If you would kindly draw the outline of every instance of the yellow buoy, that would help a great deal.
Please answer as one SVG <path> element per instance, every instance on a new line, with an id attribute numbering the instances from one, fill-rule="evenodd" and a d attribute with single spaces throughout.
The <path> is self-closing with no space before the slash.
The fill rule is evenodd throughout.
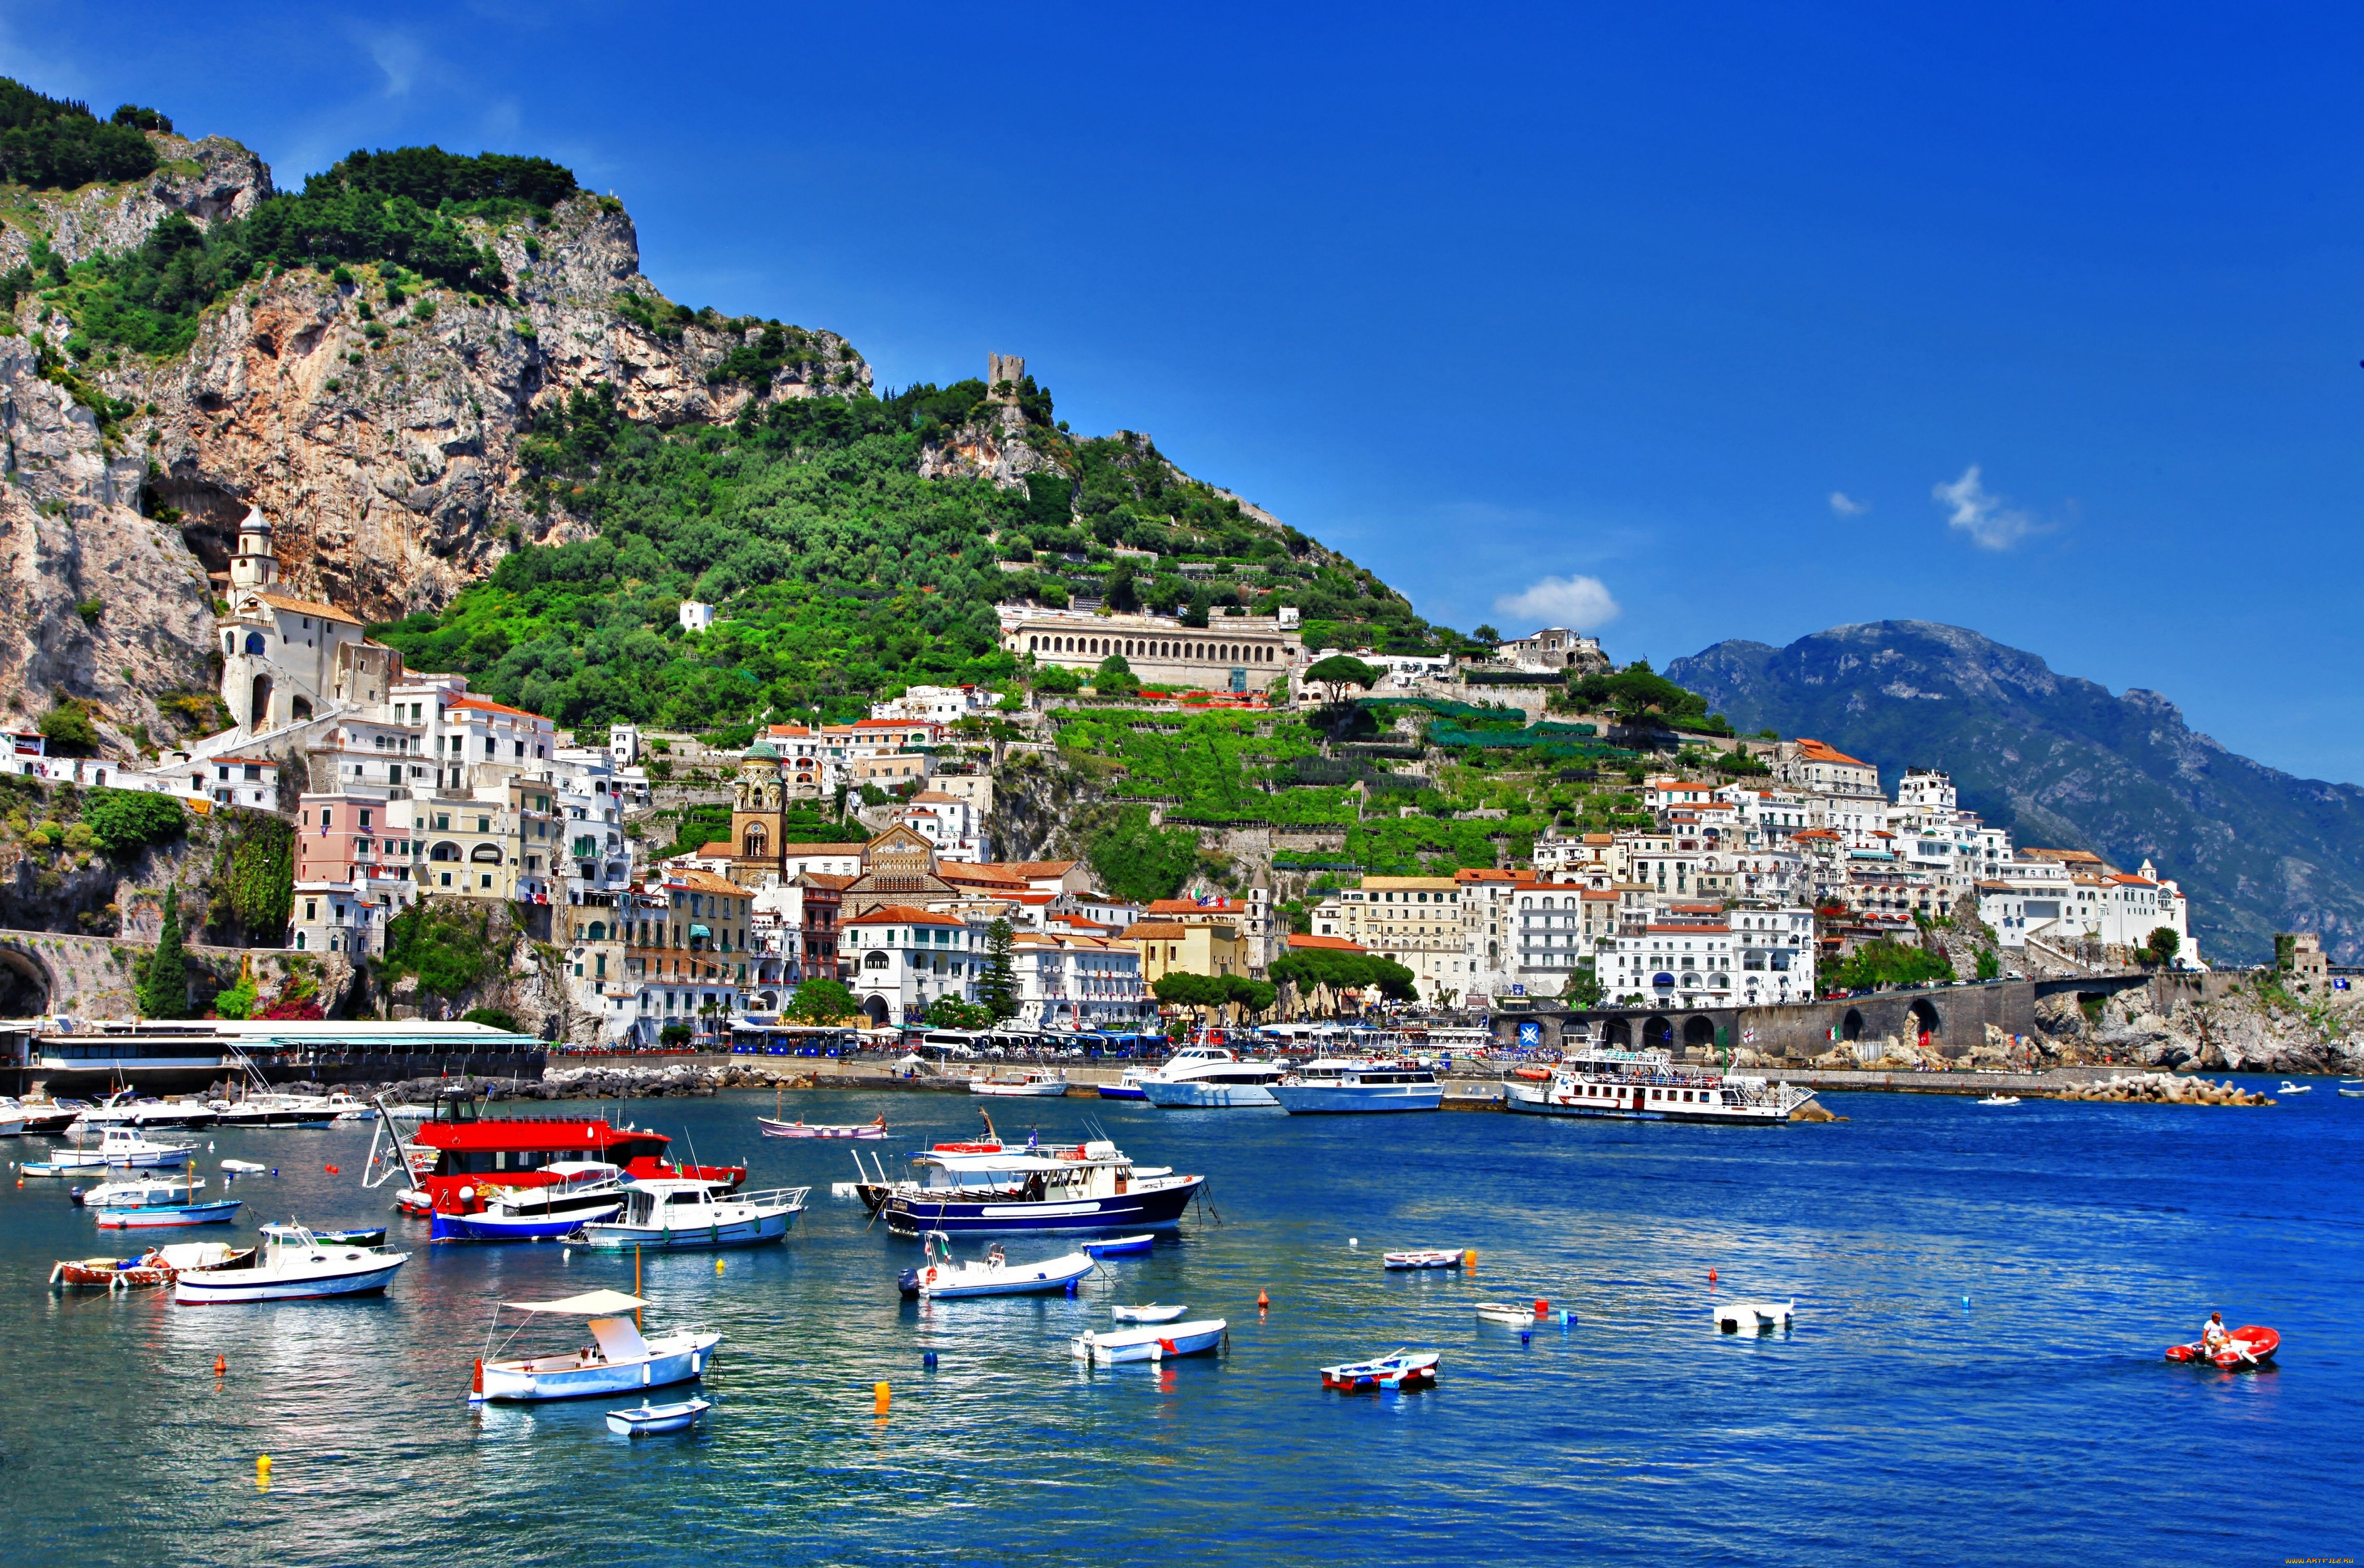
<path id="1" fill-rule="evenodd" d="M 1478 1251 L 1474 1249 L 1469 1249 L 1465 1251 L 1463 1258 L 1465 1267 L 1474 1268 L 1478 1261 Z"/>
<path id="2" fill-rule="evenodd" d="M 257 1455 L 255 1463 L 256 1482 L 259 1490 L 267 1490 L 270 1484 L 273 1461 L 269 1455 Z"/>
<path id="3" fill-rule="evenodd" d="M 725 1262 L 722 1258 L 718 1256 L 715 1261 L 715 1272 L 717 1275 L 722 1275 L 725 1271 Z"/>
<path id="4" fill-rule="evenodd" d="M 889 1414 L 890 1397 L 890 1387 L 888 1382 L 881 1381 L 874 1384 L 874 1401 L 875 1413 L 881 1417 Z"/>

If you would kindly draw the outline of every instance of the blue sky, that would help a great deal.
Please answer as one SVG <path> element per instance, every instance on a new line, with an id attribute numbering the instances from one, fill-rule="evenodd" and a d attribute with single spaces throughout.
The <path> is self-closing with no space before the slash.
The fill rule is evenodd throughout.
<path id="1" fill-rule="evenodd" d="M 418 143 L 552 155 L 629 204 L 650 276 L 675 299 L 844 331 L 891 384 L 981 373 L 987 350 L 1022 353 L 1078 430 L 1146 429 L 1176 461 L 1370 563 L 1434 619 L 1520 631 L 1550 611 L 1589 617 L 1615 657 L 1664 661 L 1730 636 L 1779 643 L 1845 621 L 1911 616 L 1968 625 L 2096 681 L 2159 689 L 2226 745 L 2299 773 L 2360 782 L 2358 425 L 2364 400 L 2358 50 L 2364 13 L 2303 9 L 1769 7 L 1189 8 L 1128 17 L 1121 7 L 61 5 L 22 0 L 0 13 L 0 72 L 108 107 L 131 99 L 255 146 L 289 184 L 354 147 Z"/>

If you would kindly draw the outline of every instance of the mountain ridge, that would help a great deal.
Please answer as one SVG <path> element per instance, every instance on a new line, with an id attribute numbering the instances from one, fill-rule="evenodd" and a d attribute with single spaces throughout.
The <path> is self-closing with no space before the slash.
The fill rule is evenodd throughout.
<path id="1" fill-rule="evenodd" d="M 2113 695 L 2100 684 L 2054 671 L 2043 658 L 1955 626 L 1918 620 L 1886 620 L 1831 628 L 1782 647 L 1732 639 L 1668 663 L 1667 677 L 1704 695 L 1739 728 L 1812 736 L 1879 765 L 1887 784 L 1905 766 L 1940 767 L 1952 773 L 1966 806 L 2013 830 L 2017 842 L 2088 849 L 2130 869 L 2147 857 L 2191 895 L 2203 956 L 2222 961 L 2269 959 L 2276 930 L 2318 929 L 2337 962 L 2364 959 L 2364 787 L 2298 777 L 2242 756 L 2190 727 L 2170 699 L 2145 687 Z"/>

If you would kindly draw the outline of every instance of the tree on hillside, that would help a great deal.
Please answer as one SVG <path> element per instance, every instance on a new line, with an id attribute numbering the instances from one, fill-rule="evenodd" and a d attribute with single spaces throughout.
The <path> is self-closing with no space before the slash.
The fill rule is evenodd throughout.
<path id="1" fill-rule="evenodd" d="M 996 1021 L 1015 1018 L 1020 1010 L 1020 989 L 1014 968 L 1014 932 L 1008 918 L 997 917 L 986 929 L 986 963 L 978 984 L 978 998 Z"/>
<path id="2" fill-rule="evenodd" d="M 1575 1008 L 1585 1009 L 1599 1006 L 1604 993 L 1592 960 L 1588 959 L 1571 975 L 1563 987 L 1560 998 Z"/>
<path id="3" fill-rule="evenodd" d="M 1132 567 L 1129 562 L 1119 565 L 1109 579 L 1105 594 L 1105 600 L 1110 609 L 1120 614 L 1132 614 L 1140 609 L 1140 597 Z"/>
<path id="4" fill-rule="evenodd" d="M 1174 896 L 1199 862 L 1199 842 L 1196 833 L 1188 828 L 1158 828 L 1151 826 L 1147 807 L 1129 806 L 1112 822 L 1086 839 L 1086 856 L 1104 888 L 1133 902 L 1145 903 Z"/>
<path id="5" fill-rule="evenodd" d="M 855 1016 L 859 1010 L 850 988 L 838 980 L 817 977 L 803 981 L 791 995 L 784 1011 L 786 1017 L 823 1025 Z"/>
<path id="6" fill-rule="evenodd" d="M 1097 669 L 1092 684 L 1096 695 L 1126 697 L 1138 695 L 1142 684 L 1121 654 L 1111 654 L 1103 660 Z"/>
<path id="7" fill-rule="evenodd" d="M 1305 683 L 1326 688 L 1328 701 L 1333 705 L 1344 701 L 1347 687 L 1367 690 L 1378 683 L 1382 672 L 1351 655 L 1336 654 L 1320 661 L 1308 668 L 1303 676 Z"/>
<path id="8" fill-rule="evenodd" d="M 186 955 L 183 939 L 177 884 L 167 888 L 163 901 L 162 922 L 156 948 L 134 986 L 140 1013 L 151 1019 L 176 1019 L 188 1018 Z"/>
<path id="9" fill-rule="evenodd" d="M 1498 645 L 1504 640 L 1500 631 L 1490 625 L 1481 623 L 1472 630 L 1471 639 L 1477 642 Z"/>

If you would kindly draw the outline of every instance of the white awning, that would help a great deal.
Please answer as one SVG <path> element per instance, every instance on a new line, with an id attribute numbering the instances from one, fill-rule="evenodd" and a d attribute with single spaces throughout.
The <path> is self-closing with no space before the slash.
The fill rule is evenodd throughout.
<path id="1" fill-rule="evenodd" d="M 511 1309 L 530 1312 L 592 1316 L 615 1314 L 632 1311 L 648 1305 L 642 1298 L 613 1290 L 598 1290 L 562 1299 L 534 1302 L 504 1302 L 504 1306 Z"/>

